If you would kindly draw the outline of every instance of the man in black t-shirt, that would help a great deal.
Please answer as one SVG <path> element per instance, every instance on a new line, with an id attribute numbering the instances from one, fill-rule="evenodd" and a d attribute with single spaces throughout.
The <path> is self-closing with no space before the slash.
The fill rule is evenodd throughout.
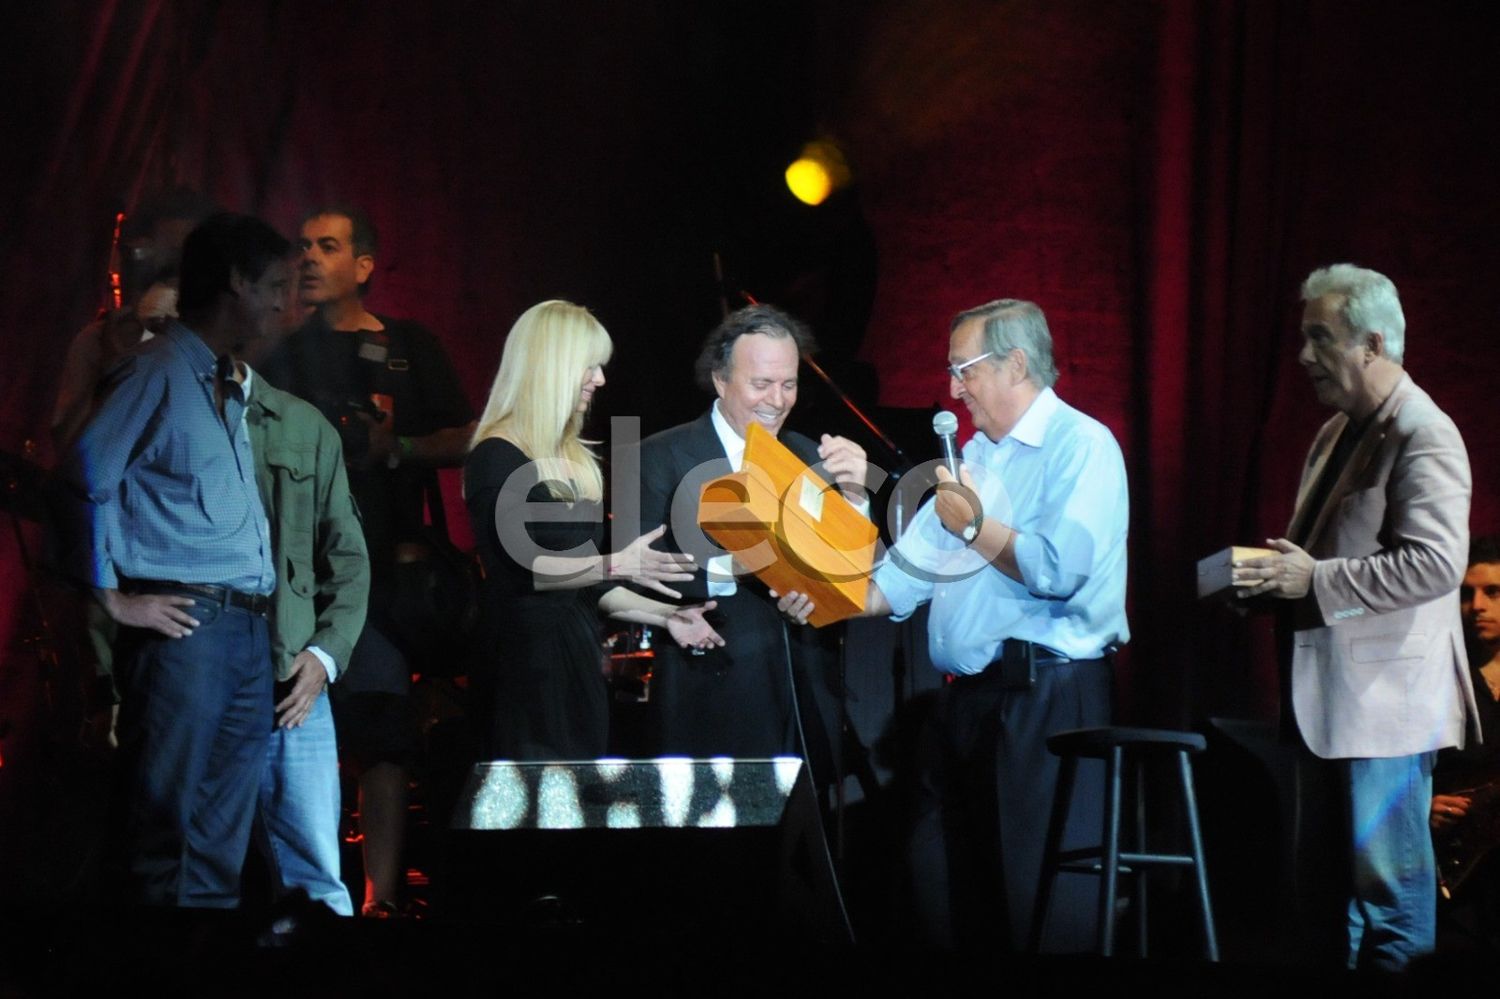
<path id="1" fill-rule="evenodd" d="M 429 555 L 432 538 L 424 523 L 424 504 L 439 532 L 445 523 L 435 469 L 461 465 L 474 428 L 474 415 L 441 343 L 418 323 L 375 315 L 364 307 L 378 247 L 374 226 L 361 209 L 343 206 L 316 210 L 301 225 L 300 302 L 314 309 L 305 325 L 286 339 L 263 365 L 267 381 L 313 402 L 340 431 L 349 468 L 349 486 L 362 512 L 372 571 L 369 620 L 333 698 L 343 764 L 358 774 L 365 874 L 364 916 L 394 914 L 402 876 L 401 851 L 406 813 L 406 790 L 416 735 L 408 697 L 411 673 L 425 670 L 410 642 L 404 644 L 397 611 L 404 567 Z"/>

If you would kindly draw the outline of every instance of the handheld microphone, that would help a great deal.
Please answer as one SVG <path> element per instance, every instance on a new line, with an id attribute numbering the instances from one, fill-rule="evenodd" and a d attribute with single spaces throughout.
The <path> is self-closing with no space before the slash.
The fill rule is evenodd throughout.
<path id="1" fill-rule="evenodd" d="M 947 468 L 955 481 L 959 480 L 959 462 L 955 445 L 955 439 L 958 428 L 958 418 L 950 411 L 943 410 L 935 414 L 932 422 L 933 432 L 938 436 L 941 446 L 943 459 Z"/>

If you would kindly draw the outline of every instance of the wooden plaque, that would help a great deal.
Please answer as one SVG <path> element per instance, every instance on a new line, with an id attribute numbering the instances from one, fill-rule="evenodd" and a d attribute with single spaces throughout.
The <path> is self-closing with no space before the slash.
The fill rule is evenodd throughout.
<path id="1" fill-rule="evenodd" d="M 818 627 L 851 617 L 863 611 L 878 538 L 878 529 L 849 503 L 840 490 L 819 476 L 761 426 L 751 422 L 747 431 L 745 456 L 741 471 L 705 483 L 700 496 L 698 523 L 715 542 L 735 556 L 736 563 L 780 594 L 795 590 L 810 595 L 815 605 L 809 622 Z"/>

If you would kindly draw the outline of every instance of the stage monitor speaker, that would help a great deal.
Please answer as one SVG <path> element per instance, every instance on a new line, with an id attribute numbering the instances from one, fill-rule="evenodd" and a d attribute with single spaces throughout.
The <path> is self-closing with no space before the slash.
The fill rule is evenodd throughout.
<path id="1" fill-rule="evenodd" d="M 610 760 L 530 763 L 490 762 L 474 766 L 455 813 L 444 885 L 434 885 L 440 915 L 523 930 L 552 929 L 600 933 L 663 933 L 682 939 L 722 938 L 731 932 L 746 940 L 794 939 L 800 942 L 844 943 L 853 940 L 826 845 L 808 769 L 800 758 L 695 760 L 664 758 L 647 761 Z"/>

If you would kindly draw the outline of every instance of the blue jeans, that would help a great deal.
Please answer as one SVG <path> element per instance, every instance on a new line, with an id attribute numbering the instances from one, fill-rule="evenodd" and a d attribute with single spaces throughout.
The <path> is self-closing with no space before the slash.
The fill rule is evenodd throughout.
<path id="1" fill-rule="evenodd" d="M 236 907 L 272 715 L 272 671 L 266 618 L 241 610 L 198 599 L 187 610 L 199 623 L 190 636 L 173 640 L 141 629 L 125 629 L 119 643 L 124 686 L 119 729 L 128 793 L 126 841 L 136 900 L 152 905 L 217 908 Z"/>
<path id="2" fill-rule="evenodd" d="M 1353 886 L 1348 908 L 1348 968 L 1369 967 L 1398 971 L 1414 958 L 1434 950 L 1436 926 L 1436 867 L 1428 823 L 1435 753 L 1424 753 L 1406 757 L 1344 760 L 1353 860 Z"/>
<path id="3" fill-rule="evenodd" d="M 257 819 L 257 842 L 267 861 L 279 895 L 301 887 L 313 901 L 322 902 L 339 915 L 353 915 L 351 898 L 340 876 L 339 826 L 340 788 L 335 728 L 326 689 L 317 699 L 305 722 L 298 729 L 275 728 L 271 735 L 260 785 Z"/>

